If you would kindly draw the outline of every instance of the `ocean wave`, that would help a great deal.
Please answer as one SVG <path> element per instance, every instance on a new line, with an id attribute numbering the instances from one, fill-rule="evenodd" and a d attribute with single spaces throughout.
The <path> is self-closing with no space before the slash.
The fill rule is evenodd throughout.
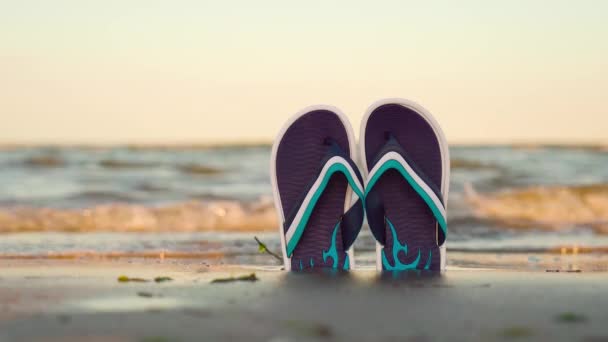
<path id="1" fill-rule="evenodd" d="M 183 173 L 193 175 L 215 175 L 219 174 L 223 172 L 221 169 L 213 167 L 195 164 L 186 164 L 177 166 L 178 170 Z"/>
<path id="2" fill-rule="evenodd" d="M 473 212 L 478 218 L 491 220 L 500 222 L 514 228 L 558 230 L 579 226 L 589 227 L 598 233 L 608 234 L 608 184 L 602 184 L 571 186 L 539 186 L 482 194 L 476 192 L 470 184 L 465 184 L 466 201 L 471 205 Z"/>
<path id="3" fill-rule="evenodd" d="M 530 143 L 526 144 L 525 143 L 521 144 L 517 144 L 505 145 L 510 147 L 515 150 L 534 151 L 545 149 L 566 150 L 575 150 L 597 152 L 603 152 L 608 151 L 608 145 L 602 144 L 570 144 L 548 143 Z"/>
<path id="4" fill-rule="evenodd" d="M 244 202 L 224 200 L 203 202 L 193 201 L 158 207 L 151 207 L 132 204 L 115 204 L 101 205 L 85 209 L 57 209 L 24 207 L 0 208 L 0 233 L 16 232 L 49 231 L 78 232 L 104 231 L 117 232 L 204 231 L 265 231 L 277 229 L 277 221 L 275 211 L 271 200 L 265 197 L 253 202 Z"/>
<path id="5" fill-rule="evenodd" d="M 135 202 L 141 199 L 125 192 L 109 191 L 86 191 L 79 193 L 64 197 L 67 201 L 90 201 L 113 202 Z"/>
<path id="6" fill-rule="evenodd" d="M 454 158 L 456 159 L 451 159 L 450 163 L 450 167 L 453 169 L 474 170 L 481 170 L 488 169 L 492 170 L 500 168 L 496 165 L 473 160 Z"/>
<path id="7" fill-rule="evenodd" d="M 160 165 L 160 163 L 146 162 L 130 161 L 126 160 L 108 159 L 103 160 L 99 161 L 99 166 L 108 169 L 136 169 L 145 168 L 156 167 Z"/>
<path id="8" fill-rule="evenodd" d="M 65 166 L 66 162 L 61 157 L 52 155 L 40 155 L 36 156 L 32 156 L 27 158 L 23 161 L 23 165 L 27 167 L 36 168 L 56 168 Z"/>
<path id="9" fill-rule="evenodd" d="M 223 170 L 219 168 L 194 163 L 188 164 L 178 164 L 174 165 L 168 164 L 164 164 L 160 162 L 152 162 L 136 161 L 113 159 L 105 159 L 98 162 L 99 166 L 105 169 L 112 170 L 126 170 L 135 169 L 156 168 L 164 166 L 171 166 L 176 168 L 181 173 L 192 175 L 215 175 L 223 173 Z"/>
<path id="10" fill-rule="evenodd" d="M 135 185 L 135 190 L 136 190 L 149 193 L 157 193 L 167 191 L 171 190 L 169 189 L 171 188 L 167 186 L 163 186 L 151 183 L 145 182 Z"/>

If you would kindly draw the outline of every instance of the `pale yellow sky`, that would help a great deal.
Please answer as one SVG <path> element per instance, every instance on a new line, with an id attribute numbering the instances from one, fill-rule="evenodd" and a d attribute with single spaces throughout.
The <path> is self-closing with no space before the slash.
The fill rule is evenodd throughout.
<path id="1" fill-rule="evenodd" d="M 436 115 L 451 143 L 559 142 L 568 143 L 608 143 L 608 1 L 471 1 L 403 1 L 170 1 L 0 0 L 0 143 L 193 143 L 271 140 L 285 119 L 302 107 L 319 103 L 332 104 L 346 111 L 357 131 L 360 118 L 369 104 L 382 97 L 406 97 L 421 103 Z"/>

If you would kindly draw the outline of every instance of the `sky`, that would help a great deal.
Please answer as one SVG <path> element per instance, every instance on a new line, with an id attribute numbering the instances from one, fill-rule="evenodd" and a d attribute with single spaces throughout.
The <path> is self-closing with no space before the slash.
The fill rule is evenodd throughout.
<path id="1" fill-rule="evenodd" d="M 405 97 L 420 103 L 437 117 L 450 143 L 608 143 L 608 1 L 515 0 L 511 1 L 305 1 L 225 0 L 219 1 L 89 0 L 0 0 L 0 143 L 107 144 L 213 143 L 271 141 L 285 120 L 301 108 L 313 104 L 332 104 L 346 112 L 358 136 L 359 122 L 367 106 L 383 97 Z"/>

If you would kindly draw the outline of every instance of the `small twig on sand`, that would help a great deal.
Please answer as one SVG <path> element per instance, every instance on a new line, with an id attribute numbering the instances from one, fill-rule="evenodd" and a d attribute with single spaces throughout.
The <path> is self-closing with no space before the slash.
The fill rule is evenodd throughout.
<path id="1" fill-rule="evenodd" d="M 282 264 L 283 260 L 280 256 L 273 252 L 268 249 L 266 245 L 259 240 L 255 235 L 254 238 L 258 244 L 258 248 L 260 253 L 266 253 L 272 256 L 280 262 L 281 262 Z"/>

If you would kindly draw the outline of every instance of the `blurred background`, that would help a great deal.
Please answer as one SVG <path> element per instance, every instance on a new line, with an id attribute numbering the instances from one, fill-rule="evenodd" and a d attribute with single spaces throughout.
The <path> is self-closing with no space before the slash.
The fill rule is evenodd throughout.
<path id="1" fill-rule="evenodd" d="M 310 1 L 304 2 L 268 1 L 43 1 L 27 0 L 18 2 L 0 2 L 0 228 L 0 255 L 6 257 L 148 256 L 152 255 L 218 257 L 224 262 L 274 263 L 256 254 L 255 234 L 279 251 L 268 171 L 270 148 L 275 133 L 288 117 L 308 104 L 333 104 L 346 112 L 357 132 L 363 112 L 373 101 L 385 97 L 406 97 L 423 105 L 437 117 L 451 145 L 452 177 L 449 210 L 451 235 L 449 249 L 466 254 L 523 254 L 525 268 L 572 253 L 601 258 L 608 252 L 608 107 L 605 96 L 608 85 L 608 3 L 604 1 L 515 1 L 500 3 L 477 1 L 423 3 L 419 1 Z M 373 261 L 373 240 L 366 228 L 358 244 L 364 263 Z"/>

